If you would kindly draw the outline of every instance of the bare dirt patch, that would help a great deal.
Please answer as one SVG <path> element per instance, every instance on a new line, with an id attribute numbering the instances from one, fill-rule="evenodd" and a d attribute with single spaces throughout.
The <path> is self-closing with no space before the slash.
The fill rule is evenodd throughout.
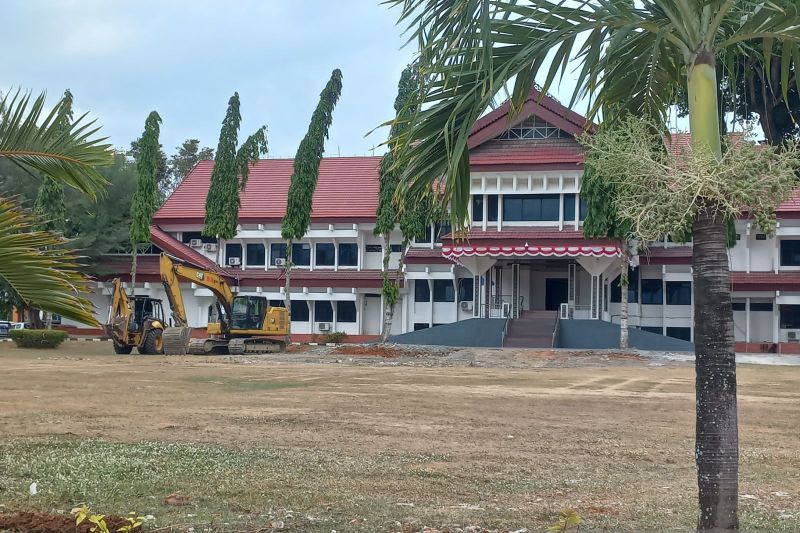
<path id="1" fill-rule="evenodd" d="M 56 514 L 41 512 L 20 512 L 8 514 L 0 513 L 0 530 L 15 531 L 22 533 L 89 533 L 95 526 L 87 521 L 77 526 L 74 517 L 70 515 Z M 107 514 L 104 518 L 109 531 L 115 532 L 121 527 L 127 524 L 124 518 Z M 142 530 L 138 527 L 132 530 L 137 532 Z"/>

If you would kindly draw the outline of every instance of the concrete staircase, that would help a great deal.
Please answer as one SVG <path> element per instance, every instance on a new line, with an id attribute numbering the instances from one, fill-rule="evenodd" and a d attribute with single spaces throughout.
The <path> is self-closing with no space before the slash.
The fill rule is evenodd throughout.
<path id="1" fill-rule="evenodd" d="M 557 315 L 557 311 L 540 311 L 523 311 L 519 319 L 510 320 L 504 342 L 504 347 L 527 348 L 548 348 L 552 346 L 553 333 L 556 323 Z"/>

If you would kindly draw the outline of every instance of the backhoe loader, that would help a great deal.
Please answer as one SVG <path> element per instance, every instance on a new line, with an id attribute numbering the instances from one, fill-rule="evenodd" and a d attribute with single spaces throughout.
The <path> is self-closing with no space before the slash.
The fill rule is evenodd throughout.
<path id="1" fill-rule="evenodd" d="M 116 277 L 113 281 L 113 294 L 109 313 L 108 322 L 105 326 L 106 333 L 112 339 L 115 353 L 120 354 L 131 354 L 133 347 L 137 348 L 138 353 L 146 355 L 163 354 L 162 335 L 165 325 L 164 314 L 161 300 L 143 296 L 134 296 L 130 298 L 125 292 L 120 279 Z"/>
<path id="2" fill-rule="evenodd" d="M 173 261 L 168 255 L 162 253 L 160 257 L 160 274 L 172 311 L 173 326 L 165 330 L 163 335 L 165 354 L 229 354 L 234 355 L 276 352 L 285 350 L 285 341 L 269 337 L 284 337 L 288 330 L 288 311 L 281 307 L 270 307 L 267 298 L 259 296 L 235 296 L 225 278 L 218 274 Z M 191 339 L 191 329 L 188 325 L 187 315 L 180 288 L 180 280 L 208 289 L 217 297 L 216 307 L 220 322 L 208 323 L 208 339 Z"/>

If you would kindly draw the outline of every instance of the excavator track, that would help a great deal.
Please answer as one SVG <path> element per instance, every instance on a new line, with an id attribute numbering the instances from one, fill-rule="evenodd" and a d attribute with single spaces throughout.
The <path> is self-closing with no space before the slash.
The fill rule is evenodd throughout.
<path id="1" fill-rule="evenodd" d="M 228 352 L 232 355 L 257 354 L 283 352 L 287 348 L 284 342 L 264 337 L 248 337 L 246 338 L 235 338 L 230 340 L 228 344 Z"/>
<path id="2" fill-rule="evenodd" d="M 208 338 L 206 339 L 191 339 L 188 344 L 187 353 L 193 355 L 223 355 L 228 354 L 228 341 L 218 339 Z"/>
<path id="3" fill-rule="evenodd" d="M 187 349 L 191 334 L 192 328 L 188 327 L 173 327 L 164 329 L 162 335 L 163 349 L 164 355 L 183 355 L 187 354 Z"/>

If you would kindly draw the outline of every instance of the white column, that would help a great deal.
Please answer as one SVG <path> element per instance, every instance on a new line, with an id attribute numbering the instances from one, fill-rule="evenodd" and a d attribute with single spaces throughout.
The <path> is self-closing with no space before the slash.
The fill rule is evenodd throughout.
<path id="1" fill-rule="evenodd" d="M 483 193 L 483 207 L 482 226 L 482 230 L 485 231 L 487 230 L 488 208 L 488 195 Z M 484 186 L 485 184 L 485 177 L 484 179 Z"/>
<path id="2" fill-rule="evenodd" d="M 334 271 L 338 271 L 339 261 L 339 253 L 337 240 L 334 237 L 333 241 L 334 247 Z"/>
<path id="3" fill-rule="evenodd" d="M 497 228 L 499 232 L 502 229 L 503 213 L 503 196 L 502 194 L 498 194 L 498 209 L 498 213 Z"/>
<path id="4" fill-rule="evenodd" d="M 746 315 L 745 334 L 745 343 L 749 343 L 751 339 L 751 328 L 750 305 L 750 299 L 748 296 L 745 300 L 745 311 Z"/>
<path id="5" fill-rule="evenodd" d="M 433 280 L 428 278 L 427 282 L 429 287 L 429 298 L 430 308 L 429 323 L 429 327 L 433 327 L 434 319 L 433 321 L 434 309 L 434 305 L 433 284 Z"/>
<path id="6" fill-rule="evenodd" d="M 780 291 L 775 291 L 775 297 L 773 300 L 773 342 L 777 344 L 780 340 L 780 336 L 779 327 L 780 324 L 779 319 L 779 313 L 778 296 L 780 296 Z M 780 353 L 780 350 L 777 351 Z"/>
<path id="7" fill-rule="evenodd" d="M 590 311 L 590 319 L 599 319 L 600 297 L 600 275 L 591 274 L 591 288 Z"/>
<path id="8" fill-rule="evenodd" d="M 268 244 L 266 240 L 266 239 L 262 239 L 262 244 L 264 247 L 264 270 L 268 270 L 269 260 L 270 259 L 269 254 Z"/>
<path id="9" fill-rule="evenodd" d="M 314 268 L 316 258 L 315 247 L 315 243 L 310 238 L 308 241 L 310 256 L 309 269 L 313 272 Z"/>
<path id="10" fill-rule="evenodd" d="M 564 196 L 563 191 L 559 196 L 559 230 L 563 230 L 564 220 Z M 562 188 L 563 190 L 563 175 L 561 178 Z"/>

